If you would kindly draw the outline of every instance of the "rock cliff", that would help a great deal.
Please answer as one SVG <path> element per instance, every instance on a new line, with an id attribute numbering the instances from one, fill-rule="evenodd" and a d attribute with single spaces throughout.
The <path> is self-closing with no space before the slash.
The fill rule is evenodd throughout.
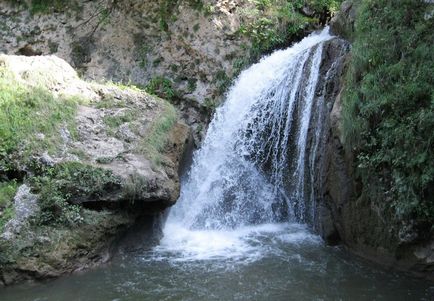
<path id="1" fill-rule="evenodd" d="M 398 220 L 383 207 L 377 205 L 387 203 L 387 195 L 383 193 L 377 203 L 370 201 L 363 195 L 362 185 L 355 162 L 353 151 L 346 148 L 343 134 L 342 111 L 345 104 L 345 78 L 351 59 L 351 51 L 346 57 L 344 70 L 338 80 L 338 91 L 327 121 L 328 132 L 325 153 L 325 164 L 321 196 L 322 202 L 319 206 L 319 230 L 323 237 L 331 243 L 341 242 L 358 255 L 386 266 L 407 271 L 433 279 L 434 263 L 434 236 L 429 227 L 421 235 L 416 226 Z M 357 16 L 355 2 L 345 1 L 342 5 L 342 11 L 331 21 L 331 29 L 336 34 L 350 40 L 354 39 L 354 23 Z"/>
<path id="2" fill-rule="evenodd" d="M 0 175 L 1 180 L 20 185 L 13 200 L 2 200 L 2 219 L 5 223 L 0 240 L 0 281 L 7 285 L 24 279 L 40 279 L 57 276 L 86 268 L 106 261 L 110 256 L 111 243 L 140 216 L 158 213 L 175 202 L 179 194 L 179 184 L 178 171 L 186 144 L 190 138 L 190 128 L 180 121 L 176 111 L 169 103 L 137 89 L 111 84 L 104 85 L 86 82 L 79 79 L 74 69 L 63 60 L 55 56 L 12 56 L 0 55 L 0 64 L 2 85 L 6 80 L 12 91 L 2 86 L 2 110 L 9 111 L 9 116 L 0 133 L 5 140 L 2 145 Z M 22 138 L 14 145 L 14 138 L 7 135 L 9 128 Z M 53 112 L 60 107 L 59 115 L 71 108 L 71 114 L 61 116 L 60 121 Z M 13 213 L 8 218 L 5 214 L 8 210 Z M 20 90 L 23 89 L 23 94 L 13 94 Z M 37 102 L 44 97 L 43 103 Z"/>
<path id="3" fill-rule="evenodd" d="M 234 72 L 233 64 L 237 58 L 242 58 L 248 55 L 248 40 L 237 33 L 240 26 L 240 10 L 249 6 L 242 1 L 228 1 L 206 2 L 195 5 L 195 1 L 71 1 L 61 7 L 50 8 L 49 14 L 29 9 L 22 5 L 4 4 L 0 5 L 0 31 L 4 40 L 0 46 L 0 52 L 11 54 L 36 55 L 41 54 L 55 54 L 67 61 L 89 79 L 105 79 L 146 85 L 153 79 L 169 78 L 180 96 L 201 102 L 221 95 L 220 89 Z"/>

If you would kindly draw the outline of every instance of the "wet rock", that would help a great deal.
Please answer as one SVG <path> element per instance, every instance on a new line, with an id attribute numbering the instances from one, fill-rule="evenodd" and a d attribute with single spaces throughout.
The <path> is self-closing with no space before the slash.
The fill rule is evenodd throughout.
<path id="1" fill-rule="evenodd" d="M 348 53 L 340 62 L 341 66 L 335 74 L 335 79 L 325 97 L 329 103 L 328 107 L 329 111 L 325 121 L 326 132 L 326 147 L 320 155 L 324 168 L 323 173 L 317 187 L 319 194 L 320 203 L 317 208 L 318 212 L 317 229 L 326 241 L 333 244 L 339 240 L 353 252 L 360 256 L 383 265 L 413 273 L 417 275 L 433 279 L 434 264 L 432 224 L 420 225 L 409 223 L 403 225 L 390 213 L 380 206 L 375 206 L 360 193 L 362 183 L 360 183 L 355 171 L 353 150 L 344 148 L 342 115 L 343 105 L 343 93 L 345 89 L 343 85 L 347 62 L 352 57 Z M 345 1 L 342 6 L 342 10 L 330 25 L 335 34 L 350 38 L 353 31 L 355 12 L 352 2 Z M 329 65 L 328 60 L 336 55 L 336 47 L 325 47 L 326 53 L 324 65 Z M 420 233 L 430 234 L 421 237 Z M 385 203 L 388 197 L 384 196 Z M 425 227 L 423 231 L 419 227 Z"/>

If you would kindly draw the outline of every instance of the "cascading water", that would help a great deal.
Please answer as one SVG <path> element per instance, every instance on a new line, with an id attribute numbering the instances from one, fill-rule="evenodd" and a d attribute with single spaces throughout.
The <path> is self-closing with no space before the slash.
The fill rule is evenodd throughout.
<path id="1" fill-rule="evenodd" d="M 325 105 L 317 95 L 323 52 L 323 43 L 333 38 L 325 28 L 322 32 L 313 34 L 288 49 L 275 52 L 243 72 L 227 94 L 227 100 L 216 112 L 202 146 L 194 155 L 193 164 L 186 180 L 183 184 L 179 201 L 170 211 L 164 230 L 164 237 L 159 248 L 164 248 L 180 250 L 185 247 L 187 251 L 201 252 L 201 245 L 209 251 L 210 240 L 216 242 L 216 248 L 235 245 L 251 232 L 267 225 L 278 232 L 276 224 L 287 222 L 303 222 L 311 218 L 313 209 L 306 210 L 305 199 L 313 194 L 313 188 L 306 189 L 306 182 L 314 177 L 306 167 L 306 161 L 310 162 L 309 167 L 313 168 L 315 153 L 307 160 L 308 133 L 314 119 L 320 124 L 320 117 L 312 118 L 312 114 Z M 317 126 L 314 128 L 316 140 L 314 146 L 317 151 L 321 126 Z"/>
<path id="2" fill-rule="evenodd" d="M 305 39 L 289 49 L 276 52 L 242 73 L 228 94 L 226 103 L 218 109 L 201 149 L 196 152 L 191 170 L 182 186 L 181 197 L 171 210 L 165 225 L 164 236 L 158 245 L 145 245 L 149 238 L 140 231 L 134 233 L 142 236 L 143 249 L 120 254 L 107 266 L 38 286 L 0 291 L 0 300 L 265 300 L 431 300 L 434 290 L 431 284 L 372 269 L 337 248 L 326 247 L 317 235 L 312 234 L 305 224 L 314 225 L 317 199 L 322 193 L 321 184 L 324 180 L 322 158 L 328 138 L 328 114 L 340 88 L 339 80 L 343 58 L 349 47 L 344 41 L 332 38 L 325 30 Z"/>

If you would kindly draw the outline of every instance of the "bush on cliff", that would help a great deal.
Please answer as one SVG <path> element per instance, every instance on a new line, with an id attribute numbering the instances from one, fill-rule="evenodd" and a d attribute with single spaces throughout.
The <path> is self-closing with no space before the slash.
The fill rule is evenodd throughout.
<path id="1" fill-rule="evenodd" d="M 44 173 L 37 177 L 31 179 L 34 190 L 38 193 L 41 212 L 37 218 L 38 224 L 47 224 L 56 223 L 69 226 L 73 226 L 82 222 L 81 207 L 75 204 L 83 199 L 99 200 L 103 196 L 120 188 L 121 180 L 117 177 L 113 175 L 111 171 L 78 162 L 64 162 L 51 167 L 45 168 Z"/>
<path id="2" fill-rule="evenodd" d="M 335 12 L 339 7 L 341 0 L 277 0 L 251 0 L 255 7 L 252 9 L 245 9 L 243 15 L 246 20 L 240 29 L 241 33 L 249 37 L 252 42 L 252 54 L 254 59 L 262 54 L 283 45 L 287 44 L 297 38 L 303 37 L 305 31 L 310 25 L 319 23 L 324 25 L 333 12 Z M 309 7 L 309 15 L 303 12 L 304 7 Z"/>
<path id="3" fill-rule="evenodd" d="M 12 201 L 17 189 L 17 185 L 16 181 L 7 181 L 5 182 L 0 182 L 0 232 L 3 230 L 4 226 L 7 222 L 9 220 L 14 216 L 14 210 Z"/>
<path id="4" fill-rule="evenodd" d="M 434 7 L 425 1 L 393 0 L 365 0 L 360 3 L 355 26 L 355 37 L 344 99 L 344 137 L 347 147 L 356 154 L 357 170 L 363 185 L 362 195 L 393 216 L 399 221 L 416 221 L 421 228 L 431 227 L 434 216 L 434 55 L 433 47 L 434 35 L 434 18 L 428 16 Z"/>

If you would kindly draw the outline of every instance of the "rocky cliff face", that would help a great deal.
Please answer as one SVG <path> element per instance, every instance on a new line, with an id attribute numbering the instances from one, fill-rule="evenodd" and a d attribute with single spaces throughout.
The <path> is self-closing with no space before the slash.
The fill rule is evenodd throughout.
<path id="1" fill-rule="evenodd" d="M 128 1 L 72 1 L 66 6 L 47 13 L 34 12 L 22 6 L 2 3 L 0 7 L 0 31 L 4 41 L 0 46 L 0 52 L 25 55 L 54 54 L 66 60 L 88 78 L 148 84 L 151 79 L 168 78 L 173 81 L 174 87 L 184 98 L 190 98 L 200 102 L 213 99 L 221 94 L 221 87 L 233 73 L 233 64 L 236 59 L 248 55 L 248 40 L 236 34 L 240 24 L 240 10 L 249 6 L 241 0 L 231 1 L 204 2 L 195 6 L 194 1 Z"/>
<path id="2" fill-rule="evenodd" d="M 0 53 L 26 55 L 45 55 L 54 54 L 70 63 L 85 78 L 91 80 L 108 80 L 116 82 L 131 83 L 141 86 L 147 85 L 164 98 L 177 102 L 184 112 L 183 118 L 193 129 L 198 141 L 207 122 L 208 115 L 219 101 L 237 70 L 236 63 L 249 57 L 249 41 L 237 32 L 240 26 L 241 11 L 252 5 L 247 1 L 189 1 L 118 1 L 107 0 L 103 1 L 70 1 L 61 7 L 49 8 L 48 12 L 31 11 L 27 6 L 5 1 L 0 3 L 0 34 L 3 40 L 0 44 Z"/>
<path id="3" fill-rule="evenodd" d="M 21 185 L 11 203 L 0 209 L 0 218 L 6 219 L 4 213 L 8 210 L 13 212 L 3 229 L 0 241 L 0 281 L 7 285 L 24 279 L 39 279 L 56 276 L 89 267 L 105 261 L 110 257 L 111 242 L 140 216 L 154 214 L 173 204 L 179 196 L 179 186 L 178 171 L 185 147 L 190 137 L 189 127 L 180 122 L 175 109 L 168 103 L 139 90 L 121 86 L 93 84 L 80 80 L 73 68 L 61 59 L 54 56 L 38 56 L 30 57 L 1 55 L 0 62 L 2 81 L 6 78 L 18 89 L 26 89 L 37 98 L 41 91 L 50 96 L 46 104 L 39 105 L 23 98 L 14 98 L 10 101 L 21 101 L 20 107 L 29 105 L 33 108 L 30 113 L 41 119 L 52 116 L 45 106 L 64 106 L 63 110 L 67 110 L 70 103 L 75 102 L 74 110 L 70 120 L 38 120 L 44 126 L 28 129 L 16 149 L 10 150 L 2 145 L 0 176 L 1 181 L 12 181 Z M 15 126 L 17 136 L 26 129 L 18 124 L 22 121 L 12 115 L 5 127 Z M 12 111 L 13 104 L 2 103 L 3 109 Z M 54 132 L 46 130 L 54 125 Z"/>
<path id="4" fill-rule="evenodd" d="M 354 155 L 351 150 L 344 148 L 342 116 L 344 89 L 345 70 L 339 78 L 337 85 L 338 89 L 333 106 L 327 121 L 328 132 L 325 153 L 324 173 L 321 197 L 322 201 L 319 206 L 319 221 L 318 228 L 323 237 L 331 243 L 342 242 L 352 251 L 360 256 L 387 266 L 412 272 L 432 279 L 434 268 L 434 238 L 430 230 L 424 238 L 417 234 L 417 230 L 410 225 L 404 227 L 385 211 L 367 200 L 361 193 L 361 184 L 357 174 L 357 167 L 354 163 Z M 337 34 L 349 39 L 354 38 L 354 21 L 356 17 L 355 6 L 351 1 L 344 1 L 341 12 L 331 22 L 331 29 Z M 346 57 L 346 66 L 351 59 L 351 52 Z"/>
<path id="5" fill-rule="evenodd" d="M 246 0 L 197 0 L 119 1 L 114 0 L 92 1 L 44 1 L 37 5 L 30 1 L 1 1 L 0 6 L 0 34 L 4 40 L 0 43 L 0 53 L 27 55 L 43 55 L 54 54 L 70 63 L 84 78 L 94 80 L 108 80 L 145 86 L 159 95 L 178 104 L 184 113 L 183 117 L 193 129 L 193 133 L 200 139 L 210 113 L 220 101 L 234 76 L 260 53 L 252 54 L 253 41 L 264 41 L 272 48 L 278 43 L 287 45 L 296 37 L 300 38 L 305 30 L 317 27 L 320 13 L 308 7 L 288 6 L 286 21 L 282 23 L 282 16 L 271 6 L 283 4 L 271 1 L 263 4 L 259 2 Z M 260 48 L 259 52 L 272 50 Z M 272 26 L 280 28 L 278 33 Z M 291 36 L 280 37 L 281 33 Z"/>

